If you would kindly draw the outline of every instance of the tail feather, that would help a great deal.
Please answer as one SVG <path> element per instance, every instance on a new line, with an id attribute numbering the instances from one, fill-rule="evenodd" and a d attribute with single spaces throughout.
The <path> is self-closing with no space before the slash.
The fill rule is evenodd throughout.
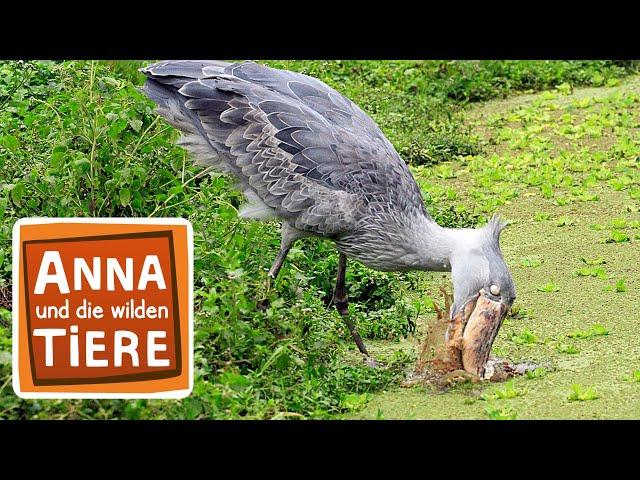
<path id="1" fill-rule="evenodd" d="M 142 88 L 143 93 L 157 104 L 155 112 L 164 118 L 171 125 L 181 131 L 183 135 L 176 143 L 186 149 L 192 156 L 196 165 L 203 166 L 212 166 L 217 171 L 222 173 L 233 174 L 237 173 L 233 164 L 219 145 L 214 145 L 205 132 L 199 119 L 195 113 L 184 105 L 189 100 L 179 93 L 178 89 L 188 81 L 194 80 L 181 77 L 178 82 L 177 77 L 149 77 Z"/>
<path id="2" fill-rule="evenodd" d="M 225 70 L 232 64 L 216 61 L 168 61 L 156 63 L 140 70 L 147 76 L 142 91 L 157 104 L 156 112 L 166 119 L 168 123 L 184 133 L 177 143 L 190 153 L 196 165 L 205 166 L 212 166 L 213 170 L 231 175 L 236 181 L 235 187 L 243 192 L 247 201 L 239 211 L 241 217 L 263 220 L 274 217 L 275 210 L 264 202 L 249 184 L 247 176 L 243 175 L 242 166 L 236 161 L 229 138 L 236 129 L 239 134 L 251 126 L 244 117 L 250 110 L 235 92 L 210 87 L 210 80 L 203 80 L 209 77 L 223 78 L 228 76 Z M 207 113 L 202 117 L 195 112 L 203 112 Z"/>

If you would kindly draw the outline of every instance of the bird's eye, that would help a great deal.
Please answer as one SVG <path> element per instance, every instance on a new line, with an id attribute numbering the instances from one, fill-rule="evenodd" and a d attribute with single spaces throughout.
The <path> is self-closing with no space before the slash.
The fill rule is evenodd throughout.
<path id="1" fill-rule="evenodd" d="M 490 290 L 491 294 L 496 295 L 496 296 L 500 294 L 500 287 L 494 284 L 490 286 Z"/>

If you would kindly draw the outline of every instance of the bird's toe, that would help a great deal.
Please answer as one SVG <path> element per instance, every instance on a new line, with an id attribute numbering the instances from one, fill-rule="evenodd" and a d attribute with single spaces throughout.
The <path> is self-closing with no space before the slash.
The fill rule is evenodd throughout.
<path id="1" fill-rule="evenodd" d="M 376 361 L 373 357 L 368 356 L 364 356 L 363 358 L 365 365 L 371 368 L 378 368 L 382 365 L 380 363 Z"/>

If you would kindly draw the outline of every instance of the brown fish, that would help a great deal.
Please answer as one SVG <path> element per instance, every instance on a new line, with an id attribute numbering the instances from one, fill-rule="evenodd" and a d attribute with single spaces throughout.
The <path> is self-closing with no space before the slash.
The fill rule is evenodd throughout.
<path id="1" fill-rule="evenodd" d="M 485 367 L 494 341 L 507 311 L 507 305 L 489 297 L 484 290 L 481 290 L 473 311 L 467 321 L 463 332 L 461 353 L 464 370 L 482 377 L 485 372 Z"/>

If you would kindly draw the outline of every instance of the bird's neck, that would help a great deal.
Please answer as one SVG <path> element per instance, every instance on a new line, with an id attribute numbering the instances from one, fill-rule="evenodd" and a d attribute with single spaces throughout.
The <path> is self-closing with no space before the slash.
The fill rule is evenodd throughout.
<path id="1" fill-rule="evenodd" d="M 384 229 L 376 228 L 360 232 L 356 235 L 344 237 L 336 240 L 339 250 L 349 256 L 376 270 L 391 271 L 426 270 L 433 271 L 451 271 L 452 265 L 464 263 L 468 257 L 469 252 L 481 245 L 482 240 L 481 229 L 459 229 L 443 228 L 423 212 L 416 212 L 414 216 L 402 218 L 396 225 L 386 225 Z"/>
<path id="2" fill-rule="evenodd" d="M 422 216 L 414 223 L 415 227 L 409 235 L 407 247 L 412 253 L 406 257 L 411 264 L 410 268 L 419 270 L 442 271 L 450 271 L 452 262 L 480 244 L 483 235 L 479 229 L 463 228 L 448 228 L 442 227 L 429 217 Z"/>

